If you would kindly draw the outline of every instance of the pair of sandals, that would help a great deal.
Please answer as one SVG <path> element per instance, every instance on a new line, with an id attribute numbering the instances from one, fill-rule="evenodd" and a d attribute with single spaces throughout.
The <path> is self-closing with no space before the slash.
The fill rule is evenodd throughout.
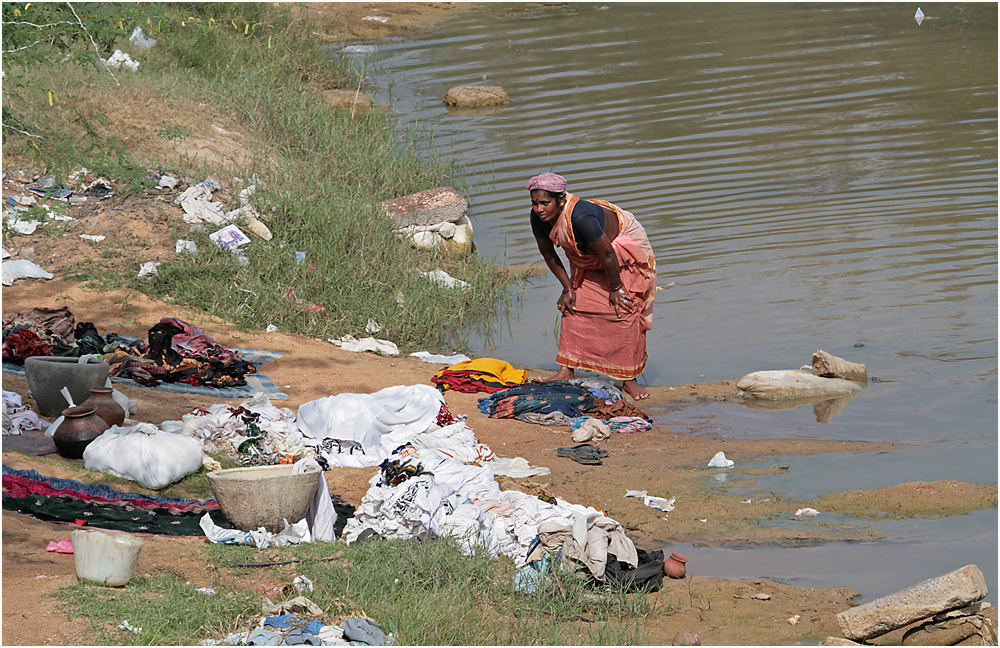
<path id="1" fill-rule="evenodd" d="M 557 456 L 570 458 L 579 463 L 587 465 L 602 465 L 601 457 L 607 457 L 609 453 L 592 444 L 583 443 L 573 447 L 561 447 L 557 449 Z"/>

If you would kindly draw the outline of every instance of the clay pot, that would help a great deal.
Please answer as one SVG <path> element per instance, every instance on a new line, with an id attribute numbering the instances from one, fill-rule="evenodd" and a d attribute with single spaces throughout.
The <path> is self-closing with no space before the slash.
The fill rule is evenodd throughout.
<path id="1" fill-rule="evenodd" d="M 663 566 L 664 574 L 671 578 L 682 579 L 686 576 L 686 566 L 687 558 L 681 554 L 672 551 L 664 562 Z"/>
<path id="2" fill-rule="evenodd" d="M 81 459 L 86 446 L 109 428 L 107 423 L 97 415 L 95 409 L 91 406 L 76 406 L 63 410 L 62 415 L 64 419 L 54 433 L 52 439 L 60 454 L 70 459 Z"/>
<path id="3" fill-rule="evenodd" d="M 68 405 L 60 391 L 63 386 L 67 387 L 75 403 L 81 403 L 89 397 L 89 387 L 105 385 L 109 370 L 109 363 L 92 359 L 80 364 L 79 358 L 44 356 L 34 356 L 26 359 L 24 364 L 25 374 L 31 396 L 35 399 L 40 415 L 44 417 L 56 417 Z"/>
<path id="4" fill-rule="evenodd" d="M 104 420 L 109 426 L 122 425 L 125 418 L 125 412 L 121 406 L 112 398 L 112 388 L 106 387 L 90 387 L 91 396 L 80 405 L 94 407 L 96 414 Z"/>

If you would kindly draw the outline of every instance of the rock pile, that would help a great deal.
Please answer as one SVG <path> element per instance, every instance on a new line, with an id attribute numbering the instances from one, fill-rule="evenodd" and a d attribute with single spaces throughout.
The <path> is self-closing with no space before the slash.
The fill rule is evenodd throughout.
<path id="1" fill-rule="evenodd" d="M 440 187 L 419 192 L 391 200 L 382 203 L 388 215 L 395 220 L 397 225 L 395 231 L 399 235 L 409 238 L 415 247 L 427 249 L 439 248 L 444 251 L 459 255 L 471 253 L 474 248 L 472 224 L 467 215 L 468 201 L 452 187 Z"/>
<path id="2" fill-rule="evenodd" d="M 819 645 L 861 645 L 868 640 L 911 625 L 902 636 L 901 645 L 911 646 L 978 645 L 997 645 L 997 609 L 980 602 L 989 593 L 982 571 L 976 565 L 968 565 L 956 570 L 840 613 L 837 618 L 845 638 L 829 637 Z"/>

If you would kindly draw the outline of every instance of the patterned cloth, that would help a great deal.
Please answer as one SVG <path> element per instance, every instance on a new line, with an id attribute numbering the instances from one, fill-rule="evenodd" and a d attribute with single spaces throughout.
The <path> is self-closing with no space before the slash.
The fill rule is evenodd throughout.
<path id="1" fill-rule="evenodd" d="M 558 411 L 571 417 L 577 417 L 594 408 L 597 400 L 587 389 L 558 383 L 543 383 L 523 385 L 496 392 L 487 397 L 480 398 L 478 404 L 481 411 L 492 418 L 519 418 L 525 414 L 533 412 L 545 414 Z"/>
<path id="2" fill-rule="evenodd" d="M 3 508 L 29 514 L 44 520 L 75 523 L 81 525 L 132 532 L 155 533 L 170 535 L 202 535 L 198 517 L 208 511 L 218 511 L 219 507 L 214 498 L 202 501 L 179 498 L 172 498 L 121 492 L 104 485 L 88 484 L 78 481 L 44 476 L 33 470 L 21 471 L 3 465 Z"/>

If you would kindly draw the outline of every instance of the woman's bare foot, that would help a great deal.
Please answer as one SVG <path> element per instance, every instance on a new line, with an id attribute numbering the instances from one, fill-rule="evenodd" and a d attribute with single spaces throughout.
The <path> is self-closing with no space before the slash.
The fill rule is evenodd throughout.
<path id="1" fill-rule="evenodd" d="M 543 382 L 566 380 L 573 379 L 575 375 L 574 371 L 572 368 L 561 366 L 560 370 L 555 374 L 547 378 L 542 379 Z"/>
<path id="2" fill-rule="evenodd" d="M 645 399 L 649 397 L 649 392 L 640 386 L 635 379 L 623 381 L 622 389 L 634 400 L 637 401 Z"/>

